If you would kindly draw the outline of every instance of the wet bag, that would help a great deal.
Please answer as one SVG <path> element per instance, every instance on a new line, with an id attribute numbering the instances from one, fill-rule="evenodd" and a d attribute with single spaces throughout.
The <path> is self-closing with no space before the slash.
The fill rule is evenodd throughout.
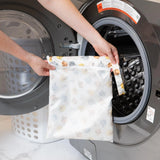
<path id="1" fill-rule="evenodd" d="M 112 95 L 112 87 L 111 70 L 113 70 L 115 77 L 119 94 L 120 95 L 125 93 L 120 73 L 119 66 L 111 64 L 109 58 L 105 56 L 75 56 L 71 57 L 47 57 L 49 63 L 55 66 L 57 70 L 51 70 L 50 73 L 49 100 L 49 110 L 48 123 L 47 138 L 51 138 L 78 139 L 109 141 L 112 142 L 113 140 L 113 133 L 112 110 L 112 105 L 111 101 L 113 96 Z"/>

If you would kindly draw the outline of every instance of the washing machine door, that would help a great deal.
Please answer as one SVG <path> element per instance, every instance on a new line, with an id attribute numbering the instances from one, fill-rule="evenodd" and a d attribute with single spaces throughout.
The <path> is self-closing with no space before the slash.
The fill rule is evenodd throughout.
<path id="1" fill-rule="evenodd" d="M 64 56 L 69 55 L 77 55 L 77 51 L 73 49 L 67 47 L 71 43 L 76 43 L 76 38 L 72 30 L 55 16 L 47 11 L 35 0 L 0 0 L 0 30 L 7 34 L 9 37 L 26 50 L 42 58 L 42 59 L 46 59 L 47 55 L 53 56 L 54 55 Z M 47 105 L 48 105 L 48 78 L 39 76 L 30 68 L 30 66 L 18 59 L 4 52 L 0 51 L 0 115 L 9 115 L 22 114 L 37 110 L 38 109 Z"/>
<path id="2" fill-rule="evenodd" d="M 105 39 L 117 47 L 119 54 L 121 71 L 124 83 L 126 94 L 119 97 L 117 91 L 113 76 L 113 98 L 112 102 L 113 106 L 114 135 L 114 141 L 116 144 L 127 145 L 131 145 L 136 144 L 142 142 L 151 136 L 156 131 L 159 126 L 160 122 L 158 118 L 160 115 L 159 108 L 159 100 L 158 96 L 159 91 L 157 90 L 158 82 L 157 78 L 159 65 L 158 61 L 159 57 L 160 45 L 159 41 L 153 27 L 146 18 L 140 11 L 136 9 L 132 3 L 128 1 L 111 0 L 105 1 L 95 0 L 91 0 L 86 3 L 82 6 L 80 10 L 83 15 L 99 32 Z M 97 55 L 92 46 L 84 39 L 78 34 L 78 40 L 81 45 L 78 55 Z"/>

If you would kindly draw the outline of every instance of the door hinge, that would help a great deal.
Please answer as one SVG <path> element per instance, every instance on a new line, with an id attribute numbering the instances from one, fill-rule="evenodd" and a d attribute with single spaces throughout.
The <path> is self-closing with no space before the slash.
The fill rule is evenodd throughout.
<path id="1" fill-rule="evenodd" d="M 61 44 L 60 47 L 64 48 L 75 49 L 79 49 L 80 48 L 80 44 L 78 43 L 72 44 L 74 43 L 63 43 L 65 44 Z"/>

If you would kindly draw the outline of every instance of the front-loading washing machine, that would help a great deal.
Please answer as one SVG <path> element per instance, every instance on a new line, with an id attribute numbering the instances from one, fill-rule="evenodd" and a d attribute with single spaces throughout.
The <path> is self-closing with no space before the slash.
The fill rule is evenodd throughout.
<path id="1" fill-rule="evenodd" d="M 119 97 L 115 86 L 114 75 L 113 78 L 113 98 L 112 102 L 113 106 L 114 136 L 114 143 L 89 140 L 70 140 L 71 144 L 84 155 L 91 160 L 100 160 L 111 159 L 109 160 L 125 159 L 129 160 L 140 159 L 151 160 L 149 159 L 159 160 L 160 132 L 159 128 L 160 120 L 160 80 L 159 78 L 160 58 L 159 54 L 160 50 L 160 45 L 159 38 L 160 34 L 159 13 L 160 3 L 156 0 L 106 0 L 102 1 L 98 0 L 89 0 L 84 4 L 82 3 L 86 0 L 75 1 L 77 6 L 84 5 L 79 9 L 84 16 L 100 33 L 104 38 L 116 46 L 119 52 L 121 71 L 123 77 L 126 94 Z M 79 35 L 76 36 L 76 33 L 55 16 L 47 11 L 35 0 L 0 0 L 0 29 L 4 32 L 17 43 L 27 50 L 43 58 L 47 55 L 71 56 L 74 55 L 96 55 L 95 51 L 89 43 Z M 48 77 L 38 77 L 28 65 L 8 54 L 1 52 L 0 55 L 0 115 L 14 115 L 27 113 L 48 105 Z"/>
<path id="2" fill-rule="evenodd" d="M 120 66 L 126 92 L 126 95 L 118 96 L 113 76 L 113 95 L 112 104 L 113 108 L 114 136 L 114 141 L 113 143 L 89 140 L 71 140 L 70 143 L 78 150 L 90 160 L 133 160 L 137 159 L 150 160 L 150 159 L 159 160 L 160 156 L 159 148 L 160 144 L 160 131 L 159 127 L 160 123 L 160 73 L 160 20 L 159 16 L 160 10 L 160 1 L 154 0 L 97 0 L 92 0 L 86 2 L 81 8 L 80 10 L 83 15 L 99 32 L 105 39 L 117 47 L 120 59 Z M 78 41 L 81 45 L 78 55 L 96 55 L 95 51 L 89 43 L 79 35 L 77 35 Z"/>

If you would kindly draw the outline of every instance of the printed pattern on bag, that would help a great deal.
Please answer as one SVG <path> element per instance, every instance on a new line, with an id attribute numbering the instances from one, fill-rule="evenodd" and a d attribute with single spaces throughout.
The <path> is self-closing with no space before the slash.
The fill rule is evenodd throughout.
<path id="1" fill-rule="evenodd" d="M 109 58 L 104 56 L 98 57 L 100 56 L 86 56 L 82 57 L 47 57 L 49 63 L 55 66 L 57 70 L 50 71 L 50 85 L 49 108 L 49 113 L 47 137 L 53 137 L 57 138 L 82 139 L 94 140 L 113 141 L 113 134 L 112 111 L 112 107 L 111 103 L 112 97 L 112 87 L 111 76 L 110 71 L 113 70 L 115 77 L 117 83 L 118 80 L 118 86 L 119 94 L 123 94 L 125 93 L 120 73 L 119 66 L 111 64 Z"/>

